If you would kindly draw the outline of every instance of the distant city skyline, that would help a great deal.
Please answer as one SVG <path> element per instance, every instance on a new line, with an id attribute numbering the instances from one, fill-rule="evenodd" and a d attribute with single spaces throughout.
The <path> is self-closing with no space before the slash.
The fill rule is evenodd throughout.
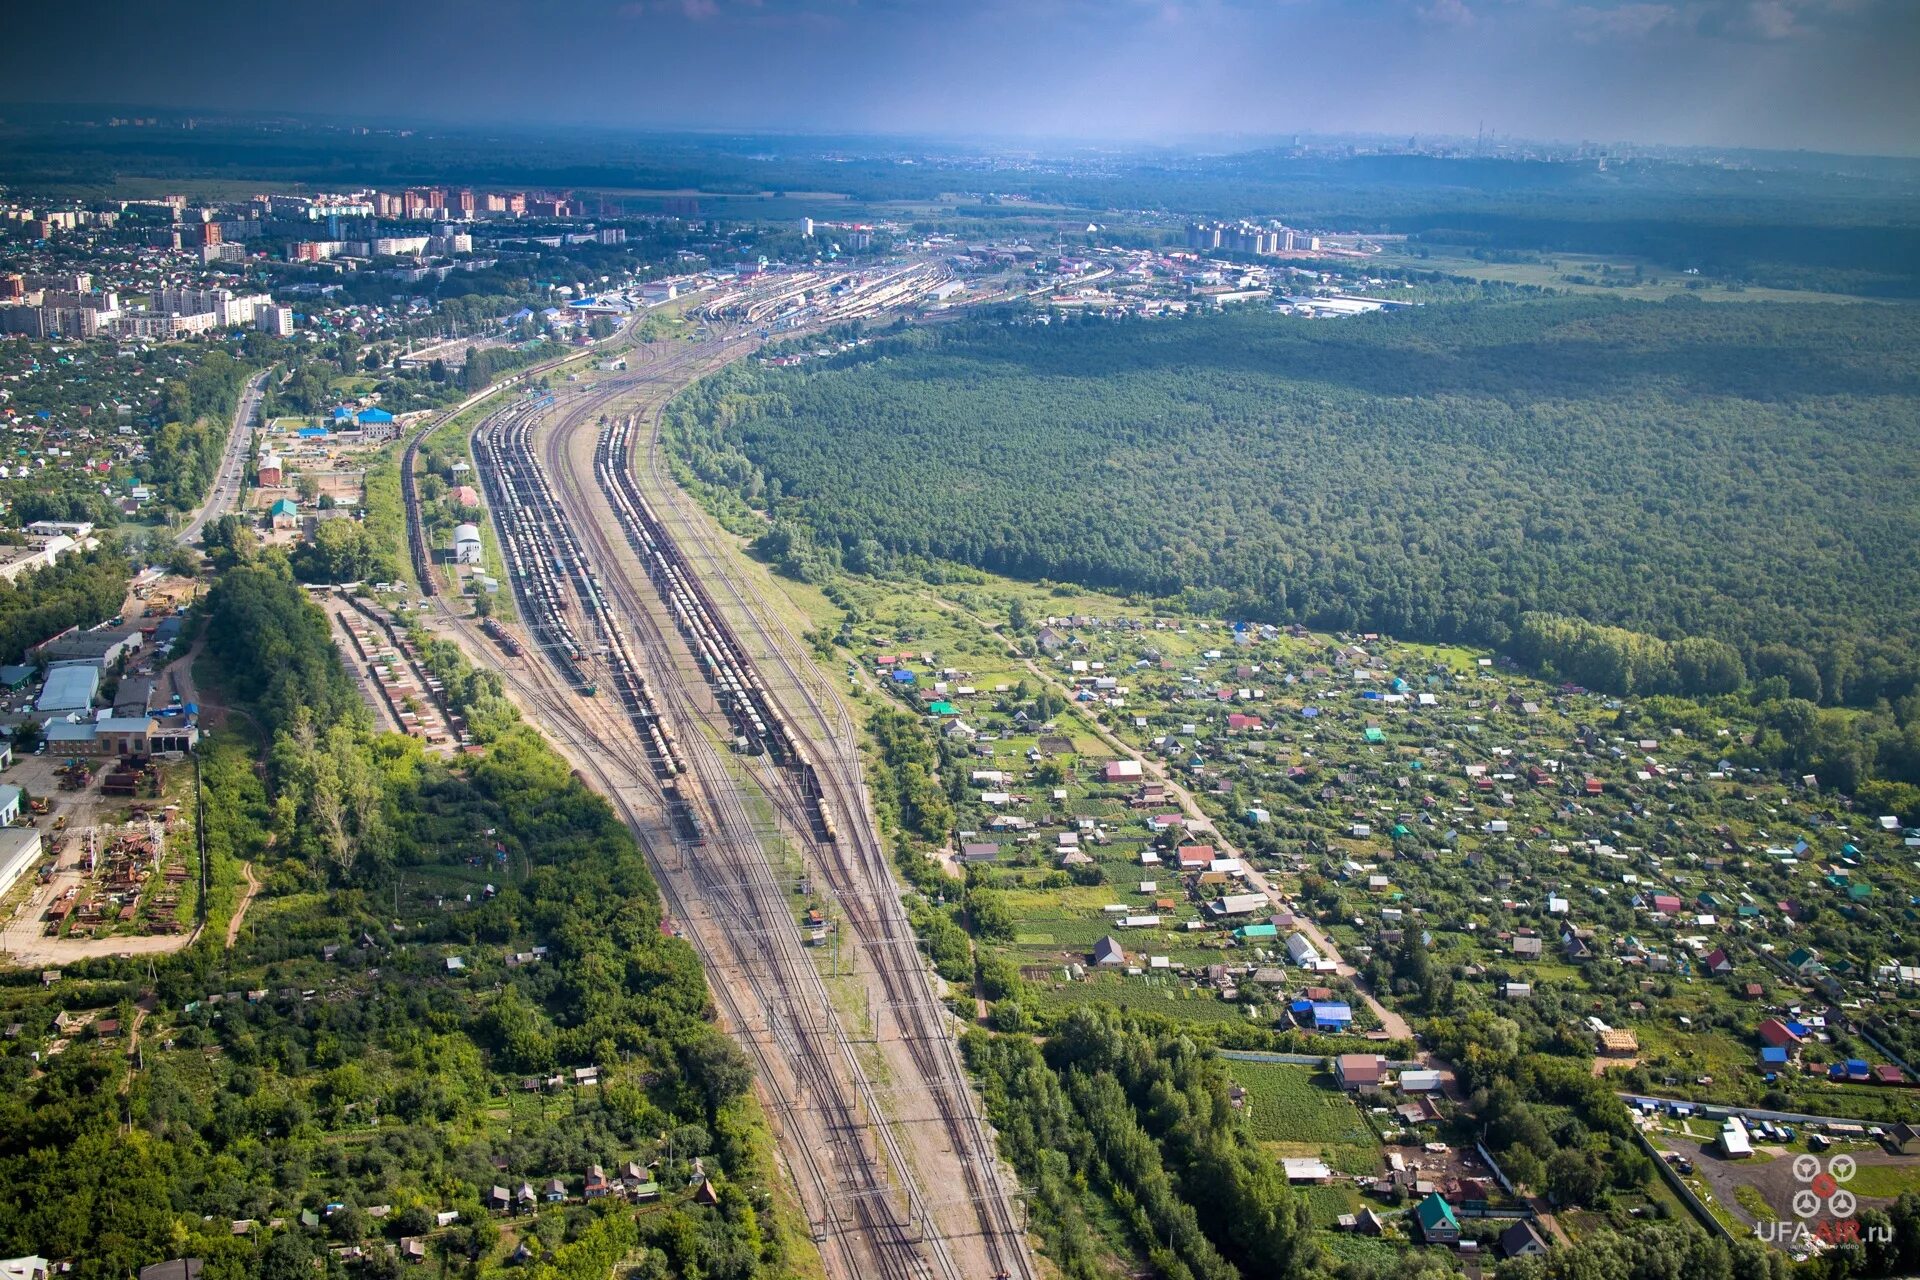
<path id="1" fill-rule="evenodd" d="M 1293 132 L 1473 136 L 1478 130 L 1533 139 L 1920 155 L 1920 5 L 1901 0 L 977 0 L 426 0 L 400 7 L 348 0 L 318 10 L 207 0 L 190 7 L 106 0 L 83 8 L 46 6 L 13 22 L 0 57 L 1 95 L 16 102 L 124 102 L 191 110 L 274 111 L 480 123 L 1165 141 L 1206 136 L 1268 138 Z"/>

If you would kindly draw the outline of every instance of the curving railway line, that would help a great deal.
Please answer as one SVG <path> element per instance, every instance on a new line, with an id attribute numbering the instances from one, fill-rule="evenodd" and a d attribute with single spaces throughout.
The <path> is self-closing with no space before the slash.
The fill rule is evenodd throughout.
<path id="1" fill-rule="evenodd" d="M 949 1132 L 964 1173 L 963 1202 L 972 1205 L 996 1275 L 1032 1277 L 1035 1273 L 1025 1234 L 1002 1181 L 993 1142 L 967 1078 L 946 1015 L 934 991 L 905 911 L 896 892 L 864 893 L 863 886 L 891 886 L 893 871 L 870 816 L 858 749 L 847 714 L 817 671 L 808 669 L 799 644 L 778 621 L 764 611 L 730 565 L 731 552 L 700 513 L 687 510 L 684 496 L 666 472 L 657 435 L 661 402 L 646 415 L 645 464 L 655 490 L 680 507 L 681 561 L 688 564 L 684 543 L 703 543 L 705 574 L 696 578 L 722 591 L 779 677 L 771 687 L 758 670 L 754 686 L 792 714 L 779 718 L 781 732 L 814 745 L 811 755 L 796 746 L 799 768 L 788 776 L 796 801 L 845 816 L 846 837 L 822 848 L 829 875 L 843 890 L 842 907 L 886 990 L 887 1004 Z M 637 498 L 639 491 L 630 467 L 624 476 Z M 659 535 L 673 541 L 663 523 Z"/>
<path id="2" fill-rule="evenodd" d="M 614 614 L 613 594 L 601 590 L 562 516 L 557 490 L 532 446 L 529 415 L 518 405 L 493 416 L 476 434 L 477 456 L 489 475 L 515 588 L 532 618 L 550 618 L 577 604 L 585 615 L 579 634 L 569 630 L 577 654 L 590 636 L 598 641 L 615 696 L 590 702 L 575 682 L 576 668 L 553 662 L 554 690 L 541 700 L 545 713 L 581 728 L 592 770 L 617 795 L 630 821 L 639 822 L 631 797 L 635 792 L 668 811 L 678 867 L 689 868 L 704 911 L 728 923 L 717 940 L 695 931 L 716 971 L 740 974 L 755 1006 L 745 1009 L 732 984 L 716 983 L 735 1025 L 765 1029 L 747 1041 L 770 1087 L 785 1079 L 794 1097 L 806 1101 L 816 1132 L 789 1144 L 823 1240 L 840 1252 L 841 1273 L 903 1277 L 956 1276 L 935 1241 L 918 1239 L 911 1212 L 898 1213 L 883 1159 L 867 1146 L 875 1104 L 844 1033 L 837 1025 L 818 974 L 802 949 L 787 895 L 774 878 L 763 844 L 738 805 L 726 802 L 724 761 L 698 737 L 686 755 L 653 744 L 674 742 L 662 710 L 630 656 Z M 689 904 L 672 875 L 662 874 L 674 914 L 690 919 Z M 702 801 L 680 798 L 677 779 L 691 760 Z M 562 656 L 563 641 L 541 641 L 549 659 Z M 711 811 L 712 837 L 693 812 L 702 806 Z M 787 1131 L 797 1118 L 794 1106 L 782 1105 Z"/>
<path id="3" fill-rule="evenodd" d="M 695 940 L 714 969 L 716 991 L 734 1026 L 764 1029 L 747 1040 L 771 1094 L 787 1152 L 834 1271 L 844 1275 L 1033 1277 L 1035 1269 L 955 1044 L 949 1019 L 935 995 L 870 820 L 850 721 L 816 670 L 791 658 L 792 639 L 734 575 L 712 530 L 681 507 L 658 457 L 657 412 L 670 394 L 740 351 L 744 338 L 728 336 L 643 354 L 636 368 L 547 414 L 548 401 L 512 403 L 475 429 L 475 456 L 526 626 L 546 665 L 516 661 L 517 641 L 496 623 L 485 628 L 517 688 L 578 737 L 574 749 L 638 828 L 644 800 L 667 816 L 679 877 L 656 857 L 674 914 L 686 920 L 693 905 L 727 926 Z M 892 1089 L 931 1109 L 957 1169 L 942 1167 L 937 1190 L 922 1186 L 800 940 L 789 899 L 766 854 L 769 833 L 743 788 L 742 766 L 799 840 L 834 897 L 880 995 L 874 1034 L 883 1016 L 911 1066 L 911 1083 Z M 427 555 L 412 489 L 410 446 L 403 477 L 416 560 Z M 593 429 L 592 481 L 574 441 Z M 666 519 L 647 499 L 639 466 L 663 498 Z M 745 997 L 718 979 L 728 970 L 747 977 Z M 612 413 L 635 396 L 646 402 L 640 417 Z"/>

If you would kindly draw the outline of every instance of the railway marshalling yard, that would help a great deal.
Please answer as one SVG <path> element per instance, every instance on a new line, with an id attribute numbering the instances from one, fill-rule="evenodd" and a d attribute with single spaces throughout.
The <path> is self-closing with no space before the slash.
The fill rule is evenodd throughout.
<path id="1" fill-rule="evenodd" d="M 924 967 L 869 813 L 851 721 L 837 693 L 741 579 L 737 550 L 667 477 L 655 434 L 660 407 L 694 378 L 754 349 L 768 329 L 741 325 L 794 314 L 795 299 L 775 294 L 709 301 L 700 340 L 636 346 L 625 371 L 553 398 L 511 400 L 478 423 L 470 441 L 521 619 L 510 631 L 471 617 L 437 585 L 430 624 L 502 675 L 510 693 L 641 835 L 676 925 L 703 955 L 725 1024 L 752 1056 L 788 1171 L 830 1274 L 959 1277 L 1035 1274 L 1018 1206 L 958 1057 L 955 1025 Z M 910 269 L 874 283 L 874 306 L 922 295 L 939 281 L 934 269 Z M 855 290 L 809 315 L 821 323 L 873 311 Z M 436 584 L 437 565 L 416 565 L 422 584 Z"/>

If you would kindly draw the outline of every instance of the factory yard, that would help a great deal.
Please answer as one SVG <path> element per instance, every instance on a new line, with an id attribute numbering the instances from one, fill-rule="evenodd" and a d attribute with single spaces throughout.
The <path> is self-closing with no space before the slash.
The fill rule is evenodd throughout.
<path id="1" fill-rule="evenodd" d="M 1648 1138 L 1674 1171 L 1725 1227 L 1740 1234 L 1758 1231 L 1792 1253 L 1805 1254 L 1809 1241 L 1798 1238 L 1802 1222 L 1809 1232 L 1831 1231 L 1862 1209 L 1883 1209 L 1907 1191 L 1920 1191 L 1920 1150 L 1895 1127 L 1807 1124 L 1787 1127 L 1793 1138 L 1784 1140 L 1776 1126 L 1771 1139 L 1754 1133 L 1751 1155 L 1730 1157 L 1719 1143 L 1720 1121 L 1693 1116 L 1684 1119 L 1659 1114 L 1648 1121 Z M 1834 1181 L 1816 1188 L 1815 1179 L 1830 1172 Z M 1847 1195 L 1837 1207 L 1829 1197 L 1838 1191 Z"/>
<path id="2" fill-rule="evenodd" d="M 51 862 L 44 875 L 25 875 L 0 902 L 0 951 L 13 966 L 61 965 L 100 956 L 171 953 L 187 945 L 194 935 L 196 860 L 189 823 L 182 816 L 175 797 L 191 788 L 191 771 L 178 766 L 155 766 L 135 784 L 139 797 L 107 793 L 109 774 L 95 775 L 84 766 L 108 767 L 106 761 L 85 761 L 79 770 L 57 756 L 29 756 L 6 771 L 4 779 L 35 797 L 46 797 L 47 812 L 32 817 Z M 84 772 L 88 778 L 84 788 L 62 789 Z"/>

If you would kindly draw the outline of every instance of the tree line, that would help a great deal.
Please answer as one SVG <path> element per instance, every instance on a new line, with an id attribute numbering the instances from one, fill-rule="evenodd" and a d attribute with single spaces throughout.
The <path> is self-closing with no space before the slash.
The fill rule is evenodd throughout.
<path id="1" fill-rule="evenodd" d="M 757 546 L 768 560 L 803 578 L 950 559 L 1030 579 L 1068 579 L 1123 593 L 1172 599 L 1200 612 L 1502 647 L 1569 680 L 1607 691 L 1711 695 L 1776 675 L 1814 703 L 1871 707 L 1919 688 L 1920 514 L 1904 497 L 1919 457 L 1920 381 L 1903 354 L 1920 340 L 1920 319 L 1902 310 L 1555 299 L 1432 307 L 1326 323 L 1242 311 L 1191 320 L 1035 324 L 992 320 L 888 335 L 852 352 L 787 368 L 743 364 L 702 383 L 670 407 L 669 430 L 693 479 L 734 493 L 772 518 Z"/>

